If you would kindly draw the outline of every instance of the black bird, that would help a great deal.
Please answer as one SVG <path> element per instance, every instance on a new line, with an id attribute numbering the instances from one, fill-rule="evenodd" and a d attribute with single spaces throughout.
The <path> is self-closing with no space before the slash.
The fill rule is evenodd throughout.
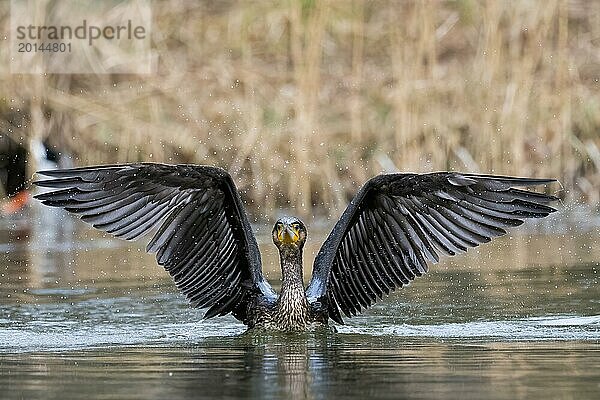
<path id="1" fill-rule="evenodd" d="M 6 199 L 1 202 L 0 213 L 5 216 L 17 213 L 27 206 L 31 198 L 27 187 L 27 164 L 33 158 L 38 166 L 43 165 L 47 168 L 57 168 L 61 163 L 63 166 L 69 161 L 61 153 L 57 151 L 55 146 L 52 146 L 47 138 L 43 140 L 31 139 L 29 144 L 33 151 L 29 152 L 26 147 L 26 143 L 22 141 L 18 142 L 6 134 L 0 133 L 0 187 L 3 187 Z"/>
<path id="2" fill-rule="evenodd" d="M 23 208 L 29 198 L 30 198 L 25 190 L 26 182 L 26 172 L 28 153 L 24 143 L 19 143 L 4 133 L 0 133 L 0 187 L 2 187 L 4 194 L 8 200 L 2 204 L 1 211 L 2 214 L 11 214 Z"/>
<path id="3" fill-rule="evenodd" d="M 123 239 L 134 240 L 154 231 L 146 251 L 155 252 L 158 263 L 166 269 L 194 307 L 208 307 L 205 318 L 231 314 L 248 326 L 282 330 L 305 330 L 311 326 L 327 324 L 329 319 L 342 324 L 342 313 L 347 317 L 356 315 L 386 295 L 427 272 L 429 262 L 436 263 L 441 253 L 455 255 L 506 233 L 505 229 L 522 224 L 524 219 L 545 217 L 556 210 L 548 205 L 557 197 L 517 188 L 548 184 L 556 180 L 441 172 L 424 174 L 402 173 L 376 176 L 368 181 L 354 197 L 322 246 L 315 260 L 311 280 L 305 290 L 302 278 L 302 251 L 307 235 L 306 226 L 296 217 L 285 217 L 278 220 L 272 232 L 273 240 L 279 250 L 283 275 L 281 293 L 277 294 L 263 276 L 259 250 L 239 194 L 230 175 L 223 169 L 207 166 L 140 163 L 136 164 L 98 166 L 38 172 L 52 179 L 37 181 L 36 185 L 56 189 L 36 196 L 46 205 L 63 208 L 80 216 L 83 221 Z"/>

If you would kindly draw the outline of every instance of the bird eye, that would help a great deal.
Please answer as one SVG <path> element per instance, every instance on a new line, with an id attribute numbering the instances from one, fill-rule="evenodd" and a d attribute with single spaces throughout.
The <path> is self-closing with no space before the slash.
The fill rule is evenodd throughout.
<path id="1" fill-rule="evenodd" d="M 298 223 L 294 223 L 290 226 L 294 227 L 292 228 L 298 231 L 299 229 L 300 231 L 300 225 Z"/>

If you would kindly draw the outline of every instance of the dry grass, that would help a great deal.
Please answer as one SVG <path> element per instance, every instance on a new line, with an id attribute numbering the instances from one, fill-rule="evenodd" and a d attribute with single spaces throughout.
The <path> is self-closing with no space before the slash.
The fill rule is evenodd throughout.
<path id="1" fill-rule="evenodd" d="M 600 202 L 600 3 L 582 1 L 512 2 L 463 0 L 454 2 L 373 2 L 351 1 L 224 2 L 202 3 L 174 1 L 153 2 L 154 23 L 152 38 L 157 57 L 155 73 L 145 76 L 121 75 L 10 75 L 2 63 L 0 112 L 6 117 L 0 124 L 15 137 L 47 136 L 76 154 L 78 164 L 133 161 L 188 162 L 219 165 L 230 170 L 259 215 L 269 216 L 273 207 L 291 207 L 302 215 L 341 210 L 350 194 L 367 178 L 382 171 L 427 171 L 448 169 L 561 178 L 567 199 Z M 7 2 L 1 4 L 3 25 L 8 25 Z M 23 115 L 23 127 L 13 125 Z"/>

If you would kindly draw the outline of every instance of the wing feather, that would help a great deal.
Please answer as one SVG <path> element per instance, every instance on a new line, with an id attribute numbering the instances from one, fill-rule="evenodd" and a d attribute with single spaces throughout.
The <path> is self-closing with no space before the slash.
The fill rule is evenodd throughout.
<path id="1" fill-rule="evenodd" d="M 145 163 L 88 167 L 51 171 L 41 171 L 37 173 L 50 179 L 39 180 L 36 185 L 53 190 L 36 196 L 46 205 L 63 208 L 80 216 L 82 220 L 106 232 L 127 240 L 134 240 L 155 231 L 146 248 L 148 252 L 155 252 L 158 264 L 163 266 L 194 307 L 210 307 L 204 318 L 233 313 L 236 318 L 245 321 L 249 304 L 254 301 L 273 302 L 276 295 L 262 275 L 260 255 L 239 195 L 231 178 L 226 171 L 214 167 L 186 165 L 171 165 Z"/>
<path id="2" fill-rule="evenodd" d="M 341 312 L 348 317 L 353 316 L 372 305 L 376 300 L 427 272 L 429 262 L 439 262 L 439 251 L 448 255 L 459 254 L 506 233 L 506 229 L 523 224 L 525 219 L 545 217 L 556 210 L 549 205 L 558 199 L 554 196 L 522 189 L 552 183 L 556 180 L 442 172 L 427 174 L 394 174 L 375 177 L 365 184 L 350 203 L 317 255 L 313 269 L 313 275 L 306 291 L 309 301 L 325 304 L 329 317 L 342 324 Z"/>

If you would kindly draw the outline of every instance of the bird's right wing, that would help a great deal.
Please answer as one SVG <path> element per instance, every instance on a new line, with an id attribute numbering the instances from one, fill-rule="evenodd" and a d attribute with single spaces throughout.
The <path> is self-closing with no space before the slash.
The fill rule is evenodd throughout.
<path id="1" fill-rule="evenodd" d="M 156 253 L 157 262 L 166 269 L 194 307 L 210 307 L 204 318 L 231 313 L 238 319 L 245 321 L 248 302 L 257 300 L 270 302 L 274 301 L 276 294 L 263 276 L 259 250 L 240 197 L 230 176 L 224 169 L 204 166 L 142 163 L 100 166 L 38 172 L 38 174 L 52 178 L 35 182 L 39 186 L 57 189 L 35 196 L 46 205 L 63 208 L 80 216 L 82 220 L 101 230 L 127 240 L 135 240 L 153 231 L 157 231 L 148 244 L 147 251 Z"/>
<path id="2" fill-rule="evenodd" d="M 427 261 L 435 262 L 439 260 L 438 252 L 454 255 L 506 233 L 504 229 L 522 224 L 524 219 L 544 217 L 557 210 L 547 205 L 556 197 L 516 188 L 548 184 L 555 180 L 441 172 L 426 174 L 393 174 L 376 176 L 363 186 L 348 206 L 321 248 L 314 262 L 313 274 L 306 293 L 314 309 L 325 312 L 338 323 L 343 323 L 340 311 L 349 317 L 357 314 L 391 291 L 408 284 L 416 277 L 427 272 Z"/>

